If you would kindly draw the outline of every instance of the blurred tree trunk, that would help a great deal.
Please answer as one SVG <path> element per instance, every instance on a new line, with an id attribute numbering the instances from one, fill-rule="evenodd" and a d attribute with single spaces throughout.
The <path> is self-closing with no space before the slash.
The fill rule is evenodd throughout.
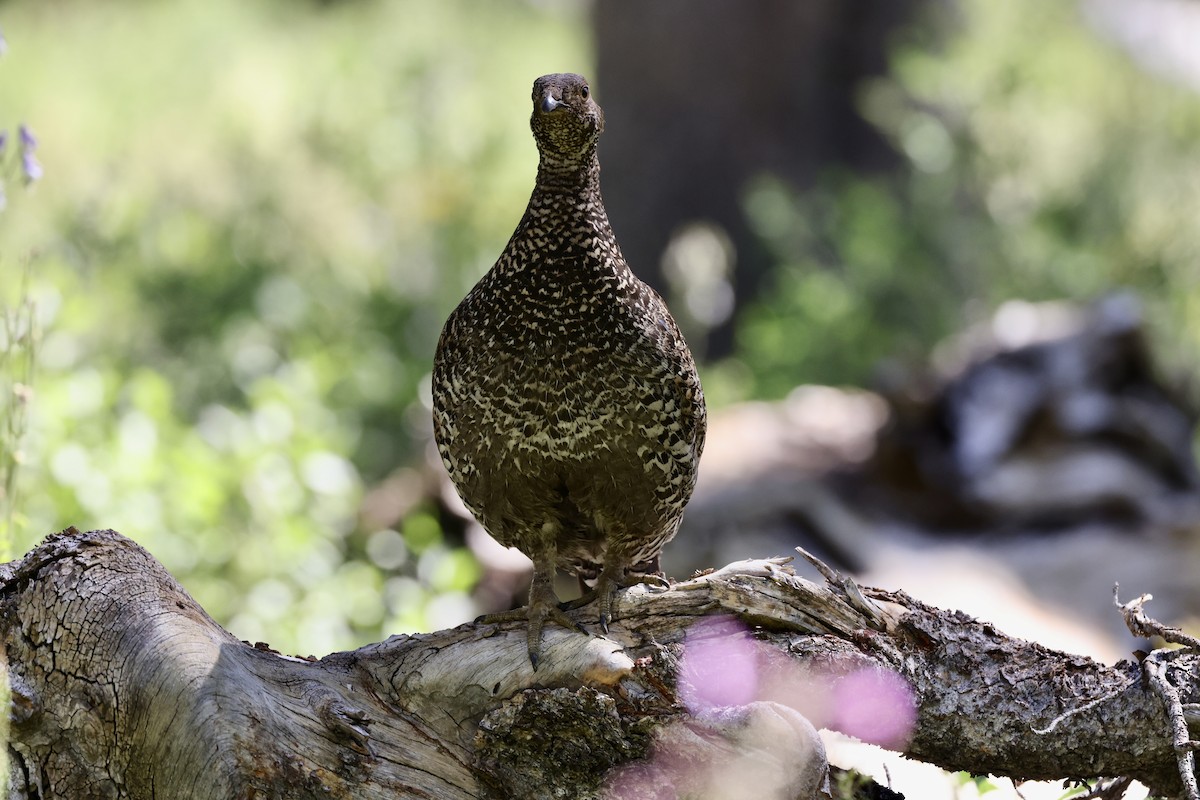
<path id="1" fill-rule="evenodd" d="M 856 110 L 857 92 L 864 79 L 887 72 L 889 42 L 898 29 L 915 18 L 923 0 L 763 0 L 734 4 L 717 0 L 603 0 L 593 5 L 598 85 L 607 125 L 601 143 L 606 203 L 623 251 L 635 270 L 667 297 L 671 291 L 659 263 L 671 237 L 681 226 L 694 221 L 714 223 L 727 233 L 736 255 L 732 277 L 735 311 L 758 294 L 769 266 L 751 231 L 741 203 L 748 182 L 766 172 L 797 188 L 809 187 L 822 170 L 836 165 L 858 171 L 884 171 L 898 162 L 889 146 Z M 733 325 L 728 319 L 711 330 L 708 343 L 693 341 L 692 348 L 715 358 L 731 352 Z"/>
<path id="2" fill-rule="evenodd" d="M 755 775 L 757 798 L 813 798 L 825 775 L 824 752 L 806 715 L 833 728 L 840 705 L 865 700 L 841 727 L 864 736 L 885 730 L 908 755 L 954 769 L 1036 778 L 1131 774 L 1163 792 L 1178 788 L 1178 775 L 1161 703 L 1130 663 L 1108 666 L 1008 638 L 987 624 L 922 606 L 905 596 L 860 590 L 832 573 L 824 587 L 796 577 L 780 560 L 741 562 L 657 594 L 644 589 L 621 593 L 610 639 L 555 628 L 546 632 L 541 670 L 530 670 L 522 625 L 468 625 L 428 635 L 404 636 L 320 659 L 289 657 L 238 641 L 211 620 L 146 551 L 112 531 L 80 533 L 71 529 L 0 569 L 0 607 L 11 689 L 10 798 L 302 798 L 651 797 L 664 786 L 710 798 L 745 796 L 745 775 Z M 1184 651 L 1174 661 L 1183 702 L 1195 701 L 1197 654 Z M 1055 716 L 1079 708 L 1068 724 L 1054 726 Z M 735 614 L 756 627 L 752 632 L 732 621 Z"/>

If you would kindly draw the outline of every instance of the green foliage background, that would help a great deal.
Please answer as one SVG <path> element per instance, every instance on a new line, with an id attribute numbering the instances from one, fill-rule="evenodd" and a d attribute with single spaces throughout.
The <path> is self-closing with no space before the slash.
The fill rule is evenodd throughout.
<path id="1" fill-rule="evenodd" d="M 536 162 L 524 103 L 532 77 L 551 71 L 591 71 L 586 5 L 570 2 L 355 2 L 326 4 L 189 0 L 167 4 L 65 0 L 0 5 L 9 54 L 0 62 L 0 123 L 27 121 L 38 131 L 46 178 L 0 213 L 0 301 L 13 306 L 19 260 L 33 253 L 33 290 L 43 330 L 14 554 L 65 525 L 117 528 L 153 551 L 214 616 L 240 637 L 311 654 L 467 620 L 478 568 L 467 552 L 447 545 L 431 509 L 414 505 L 392 529 L 370 530 L 358 513 L 367 488 L 423 461 L 428 433 L 428 371 L 442 318 L 494 259 L 524 207 Z M 798 382 L 865 383 L 881 358 L 920 358 L 939 339 L 1008 298 L 1087 298 L 1119 284 L 1139 288 L 1174 366 L 1188 365 L 1200 348 L 1196 308 L 1200 275 L 1200 104 L 1194 91 L 1147 73 L 1081 23 L 1074 3 L 967 0 L 954 30 L 934 45 L 917 31 L 896 49 L 894 76 L 864 89 L 862 106 L 911 163 L 896 176 L 871 181 L 832 172 L 816 191 L 798 195 L 767 175 L 748 188 L 745 204 L 778 263 L 770 299 L 755 306 L 739 331 L 737 357 L 705 368 L 706 385 L 716 402 L 783 395 Z"/>
<path id="2" fill-rule="evenodd" d="M 864 88 L 859 106 L 908 160 L 907 171 L 874 181 L 831 172 L 818 190 L 796 197 L 766 175 L 746 197 L 759 231 L 777 259 L 775 290 L 740 330 L 741 359 L 730 382 L 751 396 L 780 396 L 802 376 L 813 381 L 861 384 L 882 359 L 922 360 L 939 339 L 969 323 L 982 321 L 1006 298 L 1089 300 L 1120 286 L 1136 289 L 1143 298 L 1150 331 L 1173 371 L 1190 371 L 1200 348 L 1200 101 L 1196 87 L 1148 72 L 1081 18 L 1087 3 L 967 0 L 941 37 L 917 29 L 895 48 L 891 76 Z"/>
<path id="3" fill-rule="evenodd" d="M 30 3 L 6 6 L 2 22 L 10 48 L 0 71 L 3 114 L 27 120 L 37 129 L 47 176 L 0 217 L 4 276 L 15 274 L 16 254 L 35 252 L 34 293 L 45 327 L 23 483 L 27 488 L 15 552 L 66 525 L 117 528 L 153 551 L 212 614 L 242 638 L 316 654 L 404 632 L 468 620 L 477 567 L 466 551 L 448 547 L 429 508 L 414 507 L 393 531 L 361 530 L 357 514 L 366 487 L 425 456 L 428 368 L 442 319 L 502 248 L 528 195 L 537 157 L 526 131 L 530 76 L 589 63 L 581 8 L 447 2 L 317 4 L 191 0 L 178 3 Z"/>

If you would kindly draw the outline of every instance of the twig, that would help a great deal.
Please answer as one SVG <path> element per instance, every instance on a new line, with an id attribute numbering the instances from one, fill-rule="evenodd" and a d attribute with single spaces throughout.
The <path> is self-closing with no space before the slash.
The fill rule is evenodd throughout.
<path id="1" fill-rule="evenodd" d="M 883 614 L 879 607 L 865 596 L 856 582 L 828 565 L 802 547 L 795 547 L 796 551 L 807 561 L 816 568 L 829 585 L 839 587 L 844 594 L 849 605 L 867 618 L 874 627 L 882 629 L 885 623 Z"/>
<path id="2" fill-rule="evenodd" d="M 1167 713 L 1170 735 L 1186 797 L 1190 800 L 1200 800 L 1200 793 L 1195 774 L 1195 751 L 1200 748 L 1200 742 L 1190 739 L 1187 724 L 1187 714 L 1196 710 L 1195 704 L 1183 705 L 1178 688 L 1170 681 L 1168 674 L 1169 660 L 1179 651 L 1162 648 L 1150 653 L 1142 662 L 1143 672 L 1154 691 L 1162 700 Z M 1165 625 L 1146 616 L 1143 611 L 1143 605 L 1153 597 L 1147 593 L 1124 604 L 1119 603 L 1119 584 L 1114 586 L 1114 602 L 1120 610 L 1131 633 L 1141 637 L 1159 636 L 1168 643 L 1181 645 L 1186 649 L 1200 652 L 1200 640 L 1188 635 L 1178 628 Z"/>
<path id="3" fill-rule="evenodd" d="M 1149 594 L 1144 594 L 1124 604 L 1118 600 L 1119 584 L 1114 584 L 1114 603 L 1120 611 L 1128 628 L 1133 635 L 1144 638 L 1159 636 L 1168 643 L 1177 644 L 1200 651 L 1200 640 L 1186 633 L 1177 627 L 1165 625 L 1145 615 L 1143 605 L 1154 597 Z"/>
<path id="4" fill-rule="evenodd" d="M 1173 748 L 1175 751 L 1180 774 L 1188 800 L 1200 800 L 1200 789 L 1197 785 L 1195 774 L 1195 762 L 1194 751 L 1200 747 L 1200 743 L 1190 740 L 1178 690 L 1167 677 L 1167 664 L 1161 657 L 1162 651 L 1157 651 L 1148 656 L 1143 663 L 1143 669 L 1154 690 L 1162 698 L 1167 710 Z"/>

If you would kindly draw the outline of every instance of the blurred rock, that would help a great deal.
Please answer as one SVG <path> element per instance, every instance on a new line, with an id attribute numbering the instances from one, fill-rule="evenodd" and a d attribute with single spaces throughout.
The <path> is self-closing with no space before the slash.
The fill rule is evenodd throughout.
<path id="1" fill-rule="evenodd" d="M 999 309 L 988 329 L 969 331 L 937 355 L 945 367 L 932 377 L 894 381 L 883 389 L 892 415 L 877 437 L 877 450 L 860 474 L 843 484 L 883 511 L 908 518 L 935 532 L 1058 530 L 1094 521 L 1121 524 L 1191 525 L 1197 518 L 1197 470 L 1191 447 L 1195 416 L 1181 395 L 1159 378 L 1144 336 L 1138 302 L 1131 295 L 1111 295 L 1083 312 L 1056 304 L 1009 303 Z"/>

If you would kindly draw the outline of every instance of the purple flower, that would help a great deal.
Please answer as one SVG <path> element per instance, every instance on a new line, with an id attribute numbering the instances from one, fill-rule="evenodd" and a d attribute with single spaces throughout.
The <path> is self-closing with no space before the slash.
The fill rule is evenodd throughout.
<path id="1" fill-rule="evenodd" d="M 22 171 L 25 177 L 26 183 L 31 183 L 40 179 L 43 175 L 43 168 L 31 152 L 24 152 L 21 157 L 22 165 Z"/>
<path id="2" fill-rule="evenodd" d="M 0 161 L 3 160 L 8 141 L 8 130 L 0 130 Z"/>
<path id="3" fill-rule="evenodd" d="M 21 165 L 26 184 L 32 183 L 42 178 L 44 170 L 34 155 L 38 144 L 30 129 L 22 123 L 18 129 L 19 134 Z"/>
<path id="4" fill-rule="evenodd" d="M 37 149 L 37 140 L 33 135 L 30 129 L 23 123 L 19 125 L 19 137 L 22 150 L 31 152 Z"/>

